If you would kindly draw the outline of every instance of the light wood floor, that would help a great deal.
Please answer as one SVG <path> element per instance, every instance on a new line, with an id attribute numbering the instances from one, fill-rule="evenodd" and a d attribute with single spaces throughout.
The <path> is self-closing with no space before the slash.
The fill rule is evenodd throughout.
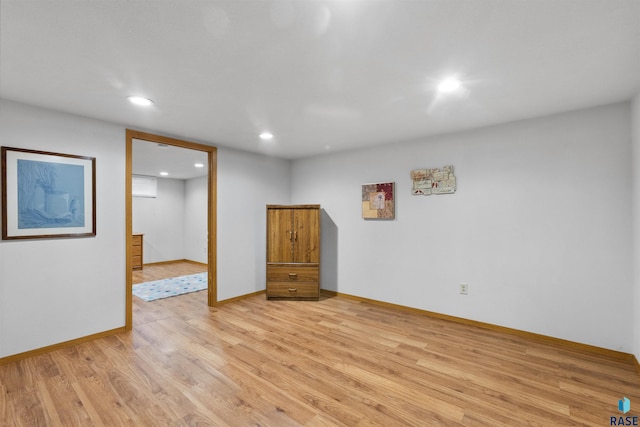
<path id="1" fill-rule="evenodd" d="M 130 333 L 100 339 L 0 367 L 0 421 L 2 426 L 198 426 L 424 426 L 437 425 L 524 426 L 609 426 L 611 416 L 618 416 L 617 403 L 624 395 L 633 401 L 631 415 L 640 413 L 640 376 L 633 362 L 621 360 L 412 313 L 336 297 L 314 302 L 266 301 L 264 296 L 255 296 L 214 309 L 206 307 L 205 291 L 146 303 L 134 297 L 134 330 Z"/>
<path id="2" fill-rule="evenodd" d="M 151 281 L 199 273 L 207 271 L 207 266 L 204 264 L 186 261 L 178 261 L 174 262 L 157 264 L 146 264 L 142 270 L 134 270 L 132 273 L 132 283 L 135 284 Z"/>

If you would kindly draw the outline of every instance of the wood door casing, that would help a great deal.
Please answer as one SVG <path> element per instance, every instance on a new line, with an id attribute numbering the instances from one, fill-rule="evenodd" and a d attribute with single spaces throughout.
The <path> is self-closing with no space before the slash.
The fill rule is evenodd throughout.
<path id="1" fill-rule="evenodd" d="M 208 167 L 207 190 L 208 199 L 207 204 L 207 251 L 208 279 L 207 304 L 212 307 L 217 306 L 217 251 L 216 247 L 217 201 L 217 148 L 215 147 L 129 129 L 126 129 L 125 162 L 125 231 L 126 235 L 125 264 L 126 295 L 125 308 L 125 331 L 131 331 L 133 327 L 132 260 L 131 250 L 132 232 L 132 177 L 133 173 L 132 166 L 133 155 L 132 150 L 134 139 L 154 143 L 158 143 L 200 151 L 207 152 Z"/>

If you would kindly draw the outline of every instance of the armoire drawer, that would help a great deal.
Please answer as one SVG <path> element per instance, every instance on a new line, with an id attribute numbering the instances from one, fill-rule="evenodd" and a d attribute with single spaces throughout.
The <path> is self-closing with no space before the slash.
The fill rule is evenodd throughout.
<path id="1" fill-rule="evenodd" d="M 319 298 L 319 287 L 318 283 L 303 283 L 275 282 L 273 283 L 267 283 L 266 293 L 268 298 Z"/>
<path id="2" fill-rule="evenodd" d="M 311 267 L 303 266 L 289 266 L 267 265 L 267 282 L 319 282 L 319 267 L 315 266 Z"/>

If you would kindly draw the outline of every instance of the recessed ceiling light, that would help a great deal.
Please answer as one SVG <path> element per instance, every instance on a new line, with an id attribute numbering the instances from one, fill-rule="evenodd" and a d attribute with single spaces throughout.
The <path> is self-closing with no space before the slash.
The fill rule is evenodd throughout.
<path id="1" fill-rule="evenodd" d="M 204 166 L 204 164 L 202 163 L 196 163 L 195 162 L 194 167 L 199 168 L 203 168 Z"/>
<path id="2" fill-rule="evenodd" d="M 269 140 L 273 139 L 273 134 L 269 132 L 264 132 L 259 135 L 259 137 L 263 140 Z"/>
<path id="3" fill-rule="evenodd" d="M 448 78 L 444 80 L 438 85 L 438 89 L 440 92 L 447 93 L 452 92 L 456 90 L 461 87 L 461 81 L 456 78 Z"/>
<path id="4" fill-rule="evenodd" d="M 163 176 L 168 176 L 169 174 L 168 172 L 164 171 L 160 172 L 160 175 Z"/>
<path id="5" fill-rule="evenodd" d="M 136 105 L 143 106 L 149 106 L 153 104 L 154 102 L 150 99 L 138 96 L 129 96 L 127 99 L 132 103 Z"/>

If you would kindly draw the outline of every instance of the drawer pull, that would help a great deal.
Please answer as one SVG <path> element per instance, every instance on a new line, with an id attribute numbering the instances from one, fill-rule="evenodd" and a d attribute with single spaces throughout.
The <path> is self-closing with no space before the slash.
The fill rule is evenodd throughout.
<path id="1" fill-rule="evenodd" d="M 289 279 L 292 280 L 297 278 L 297 273 L 288 273 Z"/>
<path id="2" fill-rule="evenodd" d="M 289 292 L 297 292 L 297 288 L 288 288 Z"/>

